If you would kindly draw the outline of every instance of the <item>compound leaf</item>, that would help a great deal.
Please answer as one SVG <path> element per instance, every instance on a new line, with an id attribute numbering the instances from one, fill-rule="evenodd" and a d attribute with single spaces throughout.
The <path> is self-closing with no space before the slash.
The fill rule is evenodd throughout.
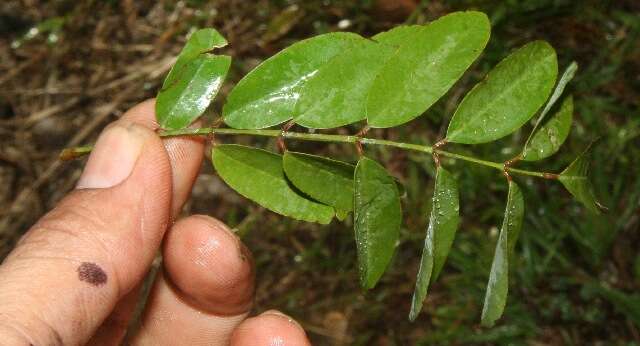
<path id="1" fill-rule="evenodd" d="M 185 128 L 201 115 L 209 105 L 217 93 L 225 78 L 229 68 L 231 57 L 214 55 L 207 53 L 215 48 L 221 47 L 227 44 L 226 40 L 214 29 L 201 29 L 192 34 L 166 78 L 161 89 L 158 94 L 156 105 L 156 118 L 161 128 L 169 130 Z"/>
<path id="2" fill-rule="evenodd" d="M 485 13 L 469 11 L 453 13 L 442 17 L 425 26 L 400 26 L 386 32 L 376 35 L 372 39 L 379 42 L 396 46 L 395 52 L 386 62 L 376 78 L 368 95 L 366 112 L 369 126 L 374 127 L 392 127 L 408 122 L 421 114 L 446 93 L 484 49 L 490 34 L 490 23 Z"/>
<path id="3" fill-rule="evenodd" d="M 214 146 L 212 153 L 212 162 L 220 177 L 232 188 L 245 197 L 254 201 L 264 207 L 277 213 L 300 220 L 328 224 L 334 216 L 333 208 L 306 198 L 294 190 L 286 179 L 282 166 L 282 156 L 264 150 L 231 144 Z"/>
<path id="4" fill-rule="evenodd" d="M 283 156 L 283 167 L 287 177 L 295 187 L 312 198 L 322 203 L 329 205 L 342 212 L 347 213 L 353 209 L 353 191 L 354 166 L 347 163 L 319 156 L 302 153 L 291 152 L 287 151 Z"/>
<path id="5" fill-rule="evenodd" d="M 323 66 L 333 57 L 347 49 L 355 41 L 363 40 L 363 38 L 353 33 L 338 32 L 321 35 L 300 41 L 286 48 L 262 63 L 242 79 L 229 94 L 223 109 L 224 122 L 231 127 L 245 129 L 258 129 L 277 125 L 291 119 L 303 85 Z"/>
<path id="6" fill-rule="evenodd" d="M 359 160 L 354 173 L 354 224 L 361 284 L 366 290 L 374 287 L 384 272 L 392 258 L 398 237 L 401 224 L 401 206 L 397 187 L 395 181 L 380 164 L 368 158 L 364 157 Z"/>
<path id="7" fill-rule="evenodd" d="M 521 191 L 515 182 L 509 180 L 509 188 L 507 204 L 502 225 L 497 243 L 491 268 L 490 275 L 486 290 L 481 320 L 481 324 L 486 327 L 490 327 L 494 325 L 495 321 L 501 317 L 505 307 L 508 291 L 509 258 L 513 252 L 518 237 L 521 229 L 524 212 L 524 200 Z"/>
<path id="8" fill-rule="evenodd" d="M 500 62 L 493 70 L 464 97 L 453 116 L 447 132 L 447 140 L 454 143 L 473 144 L 489 142 L 508 135 L 520 127 L 529 120 L 544 103 L 549 95 L 555 83 L 557 72 L 557 60 L 555 51 L 549 44 L 543 41 L 534 41 L 520 48 Z"/>
<path id="9" fill-rule="evenodd" d="M 395 47 L 370 40 L 363 39 L 356 42 L 345 51 L 335 57 L 318 69 L 318 72 L 300 89 L 300 97 L 296 105 L 294 120 L 299 124 L 306 127 L 322 129 L 338 127 L 356 122 L 366 118 L 366 104 L 367 96 L 378 73 L 388 58 L 394 51 Z"/>
<path id="10" fill-rule="evenodd" d="M 570 96 L 565 99 L 556 113 L 551 117 L 540 127 L 535 129 L 524 148 L 522 155 L 522 159 L 526 161 L 534 161 L 546 158 L 557 152 L 566 139 L 570 131 L 571 127 L 573 111 L 573 98 Z"/>
<path id="11" fill-rule="evenodd" d="M 411 321 L 415 320 L 421 310 L 429 285 L 436 280 L 444 264 L 454 239 L 460 221 L 459 212 L 459 195 L 456 181 L 454 177 L 442 167 L 437 167 L 435 185 L 429 222 L 419 269 L 409 317 Z"/>
<path id="12" fill-rule="evenodd" d="M 557 177 L 567 190 L 573 195 L 575 199 L 582 203 L 588 209 L 597 214 L 600 212 L 600 206 L 595 197 L 591 183 L 589 179 L 590 163 L 591 151 L 593 144 L 593 142 Z"/>

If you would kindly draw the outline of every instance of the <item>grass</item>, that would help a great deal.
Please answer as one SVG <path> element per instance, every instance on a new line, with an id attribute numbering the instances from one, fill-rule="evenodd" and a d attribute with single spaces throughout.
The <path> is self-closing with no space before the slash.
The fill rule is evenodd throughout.
<path id="1" fill-rule="evenodd" d="M 129 26 L 136 40 L 109 26 L 128 16 L 118 2 L 102 3 L 83 1 L 29 9 L 7 33 L 12 40 L 47 18 L 71 18 L 58 32 L 59 48 L 47 43 L 49 36 L 27 39 L 20 48 L 11 48 L 9 40 L 2 42 L 1 49 L 19 64 L 40 48 L 55 57 L 49 66 L 37 66 L 27 75 L 17 74 L 8 85 L 43 89 L 51 79 L 86 78 L 84 71 L 108 64 L 111 73 L 125 73 L 121 57 L 134 61 L 152 53 L 164 58 L 176 52 L 191 26 L 214 25 L 229 37 L 234 62 L 231 80 L 236 81 L 262 59 L 301 38 L 335 29 L 343 18 L 348 30 L 371 34 L 405 21 L 422 23 L 454 10 L 477 9 L 488 13 L 493 25 L 491 42 L 479 61 L 441 101 L 413 123 L 391 130 L 374 130 L 369 135 L 392 140 L 430 144 L 441 138 L 455 106 L 467 90 L 512 49 L 534 39 L 546 39 L 557 49 L 561 68 L 576 60 L 581 68 L 569 88 L 575 94 L 576 110 L 571 135 L 560 153 L 540 163 L 517 166 L 536 170 L 561 171 L 593 138 L 601 138 L 593 157 L 593 181 L 600 201 L 610 209 L 608 215 L 592 216 L 569 196 L 557 182 L 517 177 L 526 199 L 525 221 L 512 268 L 509 298 L 503 319 L 492 330 L 478 327 L 483 296 L 506 197 L 506 183 L 497 171 L 446 159 L 442 162 L 456 175 L 461 191 L 462 223 L 448 261 L 417 322 L 409 324 L 407 316 L 425 230 L 435 169 L 429 156 L 386 148 L 367 148 L 367 153 L 383 162 L 405 184 L 405 220 L 394 261 L 376 289 L 362 293 L 357 281 L 356 256 L 350 221 L 321 226 L 292 221 L 262 210 L 229 190 L 216 177 L 207 163 L 186 212 L 211 214 L 235 226 L 255 256 L 258 269 L 257 311 L 278 307 L 301 321 L 316 344 L 394 345 L 525 344 L 581 345 L 586 344 L 640 345 L 640 258 L 637 245 L 640 241 L 640 69 L 640 9 L 636 1 L 492 0 L 425 1 L 398 18 L 395 12 L 382 10 L 374 1 L 299 2 L 297 10 L 287 1 L 189 1 L 181 10 L 168 2 L 150 12 L 149 5 L 140 5 L 135 20 L 149 22 L 164 29 L 150 36 L 138 25 Z M 5 254 L 18 236 L 68 189 L 81 166 L 73 164 L 65 168 L 70 184 L 60 176 L 39 189 L 40 208 L 25 217 L 26 211 L 3 217 L 14 236 L 3 238 Z M 477 146 L 452 146 L 447 148 L 497 162 L 512 157 L 523 143 L 530 128 L 496 142 Z M 6 103 L 13 109 L 4 119 L 14 119 L 16 124 L 3 120 L 4 147 L 21 144 L 15 130 L 30 138 L 38 137 L 37 127 L 26 129 L 19 126 L 25 105 L 34 100 L 23 96 L 7 101 L 11 94 L 0 92 L 0 107 Z M 100 50 L 85 43 L 90 39 L 81 32 L 92 32 L 99 22 L 108 25 L 123 48 L 151 46 L 152 52 Z M 290 142 L 290 148 L 354 161 L 356 155 L 352 145 Z M 36 172 L 42 172 L 46 158 L 32 154 L 52 155 L 65 144 L 45 143 L 34 148 L 26 144 L 22 152 L 31 157 Z M 160 79 L 151 76 L 139 93 L 120 106 L 119 110 L 154 94 Z M 6 204 L 34 180 L 14 178 L 8 199 L 0 201 Z M 86 110 L 81 104 L 51 119 L 81 118 Z M 239 142 L 275 148 L 273 140 L 238 138 Z M 0 169 L 20 171 L 11 164 L 0 160 Z M 48 104 L 66 101 L 65 95 L 50 100 Z M 92 108 L 102 98 L 85 99 Z M 169 22 L 171 12 L 178 16 L 178 22 Z M 76 121 L 71 129 L 81 129 L 82 121 Z M 60 57 L 70 57 L 66 66 Z"/>

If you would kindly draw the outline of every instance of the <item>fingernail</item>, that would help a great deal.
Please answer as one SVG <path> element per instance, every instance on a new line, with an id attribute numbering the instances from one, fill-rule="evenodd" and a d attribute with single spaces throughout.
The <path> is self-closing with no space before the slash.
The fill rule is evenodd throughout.
<path id="1" fill-rule="evenodd" d="M 270 315 L 275 316 L 286 319 L 289 323 L 293 324 L 298 327 L 298 328 L 303 329 L 301 325 L 294 319 L 287 315 L 277 310 L 272 310 L 274 309 L 263 312 L 262 315 Z"/>
<path id="2" fill-rule="evenodd" d="M 90 156 L 77 185 L 77 189 L 92 188 L 106 188 L 114 186 L 122 182 L 130 175 L 141 152 L 145 141 L 145 134 L 140 125 L 129 123 L 117 123 L 107 128 L 100 136 Z"/>

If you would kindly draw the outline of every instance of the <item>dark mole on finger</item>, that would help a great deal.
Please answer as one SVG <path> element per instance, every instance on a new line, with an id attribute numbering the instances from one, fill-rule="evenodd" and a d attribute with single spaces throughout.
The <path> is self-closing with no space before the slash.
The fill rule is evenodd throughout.
<path id="1" fill-rule="evenodd" d="M 94 263 L 88 262 L 84 262 L 77 268 L 78 276 L 79 280 L 87 282 L 95 286 L 100 286 L 106 283 L 108 279 L 107 275 L 101 267 Z"/>

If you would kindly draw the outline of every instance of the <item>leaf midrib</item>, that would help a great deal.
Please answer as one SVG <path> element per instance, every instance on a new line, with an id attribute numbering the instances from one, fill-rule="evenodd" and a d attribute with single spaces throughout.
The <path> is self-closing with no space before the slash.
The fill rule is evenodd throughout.
<path id="1" fill-rule="evenodd" d="M 194 83 L 194 78 L 190 78 L 190 79 L 185 85 L 178 98 L 180 101 L 184 96 L 184 92 L 188 87 Z M 169 108 L 168 114 L 172 115 L 175 114 L 175 109 L 181 107 L 182 103 L 178 101 L 173 103 L 172 107 Z M 200 72 L 203 67 L 205 60 L 203 60 L 200 64 L 198 68 L 194 72 L 194 76 Z M 184 76 L 185 71 L 181 71 L 182 76 L 176 76 L 178 79 L 172 87 L 177 87 L 179 84 L 179 78 L 185 77 Z M 169 116 L 165 119 L 168 121 L 175 118 L 174 116 Z M 187 67 L 188 63 L 183 64 L 183 69 Z M 171 88 L 170 87 L 167 91 Z"/>

